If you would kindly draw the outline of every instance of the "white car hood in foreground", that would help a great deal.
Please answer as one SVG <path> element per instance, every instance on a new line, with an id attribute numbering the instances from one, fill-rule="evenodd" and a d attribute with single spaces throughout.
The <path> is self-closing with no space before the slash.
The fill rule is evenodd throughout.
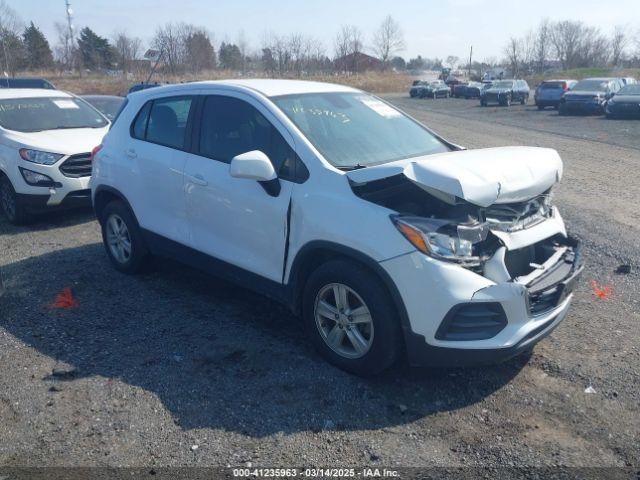
<path id="1" fill-rule="evenodd" d="M 17 146 L 67 155 L 91 152 L 93 148 L 99 145 L 108 130 L 108 126 L 98 128 L 82 128 L 49 130 L 37 132 L 29 132 L 5 131 L 4 136 L 6 140 L 16 142 Z"/>
<path id="2" fill-rule="evenodd" d="M 530 199 L 544 192 L 561 179 L 563 168 L 562 162 L 557 152 L 552 149 L 531 147 L 499 147 L 492 148 L 449 152 L 423 156 L 355 170 L 346 173 L 349 179 L 357 183 L 366 183 L 371 181 L 402 174 L 422 188 L 431 193 L 458 197 L 483 208 L 496 203 L 518 202 Z"/>

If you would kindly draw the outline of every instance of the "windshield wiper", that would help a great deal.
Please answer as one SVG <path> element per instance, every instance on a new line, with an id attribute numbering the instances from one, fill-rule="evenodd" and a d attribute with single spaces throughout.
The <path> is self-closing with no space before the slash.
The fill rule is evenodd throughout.
<path id="1" fill-rule="evenodd" d="M 336 168 L 337 168 L 344 171 L 350 171 L 360 169 L 367 168 L 367 166 L 359 163 L 357 163 L 353 165 L 346 165 L 336 166 Z"/>

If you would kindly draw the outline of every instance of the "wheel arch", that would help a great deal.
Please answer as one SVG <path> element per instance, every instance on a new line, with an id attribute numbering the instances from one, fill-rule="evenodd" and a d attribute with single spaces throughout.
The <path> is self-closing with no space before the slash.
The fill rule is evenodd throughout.
<path id="1" fill-rule="evenodd" d="M 132 213 L 137 223 L 137 219 L 134 211 L 127 199 L 120 191 L 113 187 L 104 185 L 100 185 L 96 189 L 93 199 L 93 208 L 98 221 L 102 221 L 102 213 L 108 203 L 114 200 L 122 201 L 129 209 Z"/>
<path id="2" fill-rule="evenodd" d="M 343 259 L 352 261 L 366 268 L 382 282 L 388 292 L 399 317 L 404 336 L 411 332 L 410 324 L 405 306 L 397 287 L 387 272 L 374 259 L 359 251 L 343 245 L 327 241 L 311 241 L 303 246 L 297 253 L 290 270 L 288 286 L 291 292 L 291 306 L 295 314 L 299 314 L 301 310 L 304 287 L 311 273 L 321 265 L 330 260 Z"/>

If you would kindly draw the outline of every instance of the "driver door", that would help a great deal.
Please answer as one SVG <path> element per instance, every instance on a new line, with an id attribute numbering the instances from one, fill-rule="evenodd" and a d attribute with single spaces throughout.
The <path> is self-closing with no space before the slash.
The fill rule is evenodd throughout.
<path id="1" fill-rule="evenodd" d="M 276 196 L 270 196 L 258 181 L 230 177 L 229 166 L 232 158 L 240 154 L 259 149 L 270 158 L 276 171 L 282 173 L 291 155 L 295 155 L 291 136 L 283 128 L 281 133 L 274 125 L 271 114 L 258 103 L 249 97 L 225 95 L 206 95 L 202 101 L 193 153 L 188 153 L 185 165 L 185 184 L 187 217 L 191 246 L 201 252 L 271 280 L 281 282 L 287 232 L 287 215 L 293 183 L 281 177 L 281 192 Z"/>

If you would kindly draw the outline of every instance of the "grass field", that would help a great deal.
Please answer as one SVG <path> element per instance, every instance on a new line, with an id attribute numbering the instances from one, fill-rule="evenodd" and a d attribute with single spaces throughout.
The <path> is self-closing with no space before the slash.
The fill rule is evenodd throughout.
<path id="1" fill-rule="evenodd" d="M 135 75 L 131 78 L 115 77 L 103 75 L 89 74 L 81 76 L 77 75 L 61 75 L 56 72 L 30 72 L 20 76 L 34 76 L 48 78 L 57 88 L 77 94 L 96 94 L 125 95 L 132 84 L 146 80 L 146 75 Z M 367 72 L 366 74 L 348 75 L 341 74 L 305 76 L 302 80 L 309 80 L 336 83 L 348 85 L 370 92 L 381 93 L 408 91 L 412 81 L 412 77 L 403 74 L 374 72 Z M 163 83 L 178 83 L 203 80 L 213 80 L 235 78 L 250 78 L 255 76 L 250 74 L 243 75 L 236 72 L 220 70 L 214 70 L 195 74 L 186 74 L 177 76 L 165 75 L 155 75 L 151 80 Z"/>

